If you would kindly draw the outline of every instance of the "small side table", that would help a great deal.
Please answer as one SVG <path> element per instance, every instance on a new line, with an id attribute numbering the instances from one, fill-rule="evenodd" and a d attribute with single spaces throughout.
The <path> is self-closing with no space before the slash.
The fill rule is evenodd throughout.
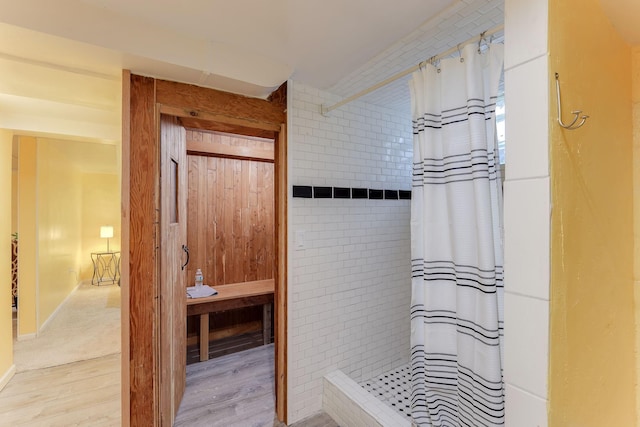
<path id="1" fill-rule="evenodd" d="M 105 282 L 109 282 L 120 285 L 120 251 L 116 251 L 114 252 L 92 252 L 91 257 L 93 264 L 94 270 L 91 284 L 99 286 Z"/>

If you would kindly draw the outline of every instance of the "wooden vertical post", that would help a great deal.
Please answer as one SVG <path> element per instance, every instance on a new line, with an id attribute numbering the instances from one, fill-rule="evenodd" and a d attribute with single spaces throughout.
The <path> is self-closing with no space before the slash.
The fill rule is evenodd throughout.
<path id="1" fill-rule="evenodd" d="M 132 75 L 130 89 L 130 140 L 129 155 L 130 159 L 129 180 L 129 240 L 128 280 L 129 308 L 129 354 L 122 357 L 129 357 L 130 393 L 130 422 L 132 426 L 158 425 L 158 379 L 156 351 L 157 347 L 156 326 L 157 300 L 157 259 L 158 181 L 159 159 L 157 141 L 157 127 L 155 109 L 155 79 Z"/>
<path id="2" fill-rule="evenodd" d="M 275 323 L 276 331 L 275 335 L 276 361 L 276 411 L 278 419 L 286 424 L 287 420 L 287 310 L 287 202 L 288 195 L 287 172 L 287 140 L 286 125 L 283 124 L 280 132 L 276 140 L 275 188 L 276 202 L 276 225 L 275 229 L 276 235 L 275 299 Z"/>
<path id="3" fill-rule="evenodd" d="M 200 336 L 199 339 L 200 357 L 200 361 L 204 361 L 208 360 L 209 356 L 209 313 L 200 315 L 200 328 L 199 332 Z"/>

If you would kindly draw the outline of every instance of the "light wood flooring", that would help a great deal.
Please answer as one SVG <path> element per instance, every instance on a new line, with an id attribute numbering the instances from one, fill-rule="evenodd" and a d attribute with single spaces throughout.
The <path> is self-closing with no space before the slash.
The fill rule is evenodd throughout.
<path id="1" fill-rule="evenodd" d="M 0 426 L 40 426 L 55 427 L 82 426 L 103 427 L 120 426 L 121 416 L 120 391 L 120 354 L 108 356 L 46 368 L 17 373 L 14 377 L 0 393 Z"/>
<path id="2" fill-rule="evenodd" d="M 120 371 L 120 354 L 114 354 L 103 357 L 17 373 L 5 388 L 0 391 L 0 426 L 27 426 L 66 427 L 71 426 L 112 427 L 121 426 Z M 191 364 L 187 368 L 187 388 L 174 426 L 275 427 L 287 427 L 275 418 L 274 368 L 274 349 L 272 344 L 227 355 L 204 362 Z M 340 427 L 326 413 L 320 413 L 292 425 L 291 427 Z"/>
<path id="3" fill-rule="evenodd" d="M 16 314 L 14 311 L 14 362 L 18 372 L 0 392 L 0 426 L 121 426 L 120 311 L 120 290 L 117 285 L 101 286 L 82 284 L 68 298 L 54 317 L 34 340 L 16 341 Z"/>
<path id="4" fill-rule="evenodd" d="M 195 427 L 199 426 L 216 427 L 285 427 L 275 418 L 274 365 L 274 348 L 272 344 L 247 350 L 187 366 L 186 391 L 176 418 L 175 426 Z M 295 427 L 339 427 L 327 414 L 321 413 L 293 425 Z"/>

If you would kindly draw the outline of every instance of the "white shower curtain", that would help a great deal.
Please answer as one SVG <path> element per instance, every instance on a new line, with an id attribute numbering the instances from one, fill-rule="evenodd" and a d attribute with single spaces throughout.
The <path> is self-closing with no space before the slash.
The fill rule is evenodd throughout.
<path id="1" fill-rule="evenodd" d="M 504 394 L 502 376 L 503 301 L 502 198 L 495 134 L 495 110 L 498 88 L 503 65 L 503 45 L 492 45 L 483 53 L 479 54 L 477 43 L 463 47 L 461 58 L 443 59 L 438 66 L 429 64 L 415 73 L 410 83 L 413 107 L 414 159 L 411 228 L 412 242 L 411 362 L 412 372 L 411 415 L 418 426 L 504 426 Z"/>

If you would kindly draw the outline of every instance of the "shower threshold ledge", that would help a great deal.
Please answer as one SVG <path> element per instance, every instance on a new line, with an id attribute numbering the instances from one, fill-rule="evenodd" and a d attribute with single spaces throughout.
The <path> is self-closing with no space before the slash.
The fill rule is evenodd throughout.
<path id="1" fill-rule="evenodd" d="M 406 417 L 401 415 L 367 391 L 357 383 L 338 369 L 324 376 L 323 385 L 323 410 L 341 425 L 357 427 L 411 427 L 415 425 Z"/>

